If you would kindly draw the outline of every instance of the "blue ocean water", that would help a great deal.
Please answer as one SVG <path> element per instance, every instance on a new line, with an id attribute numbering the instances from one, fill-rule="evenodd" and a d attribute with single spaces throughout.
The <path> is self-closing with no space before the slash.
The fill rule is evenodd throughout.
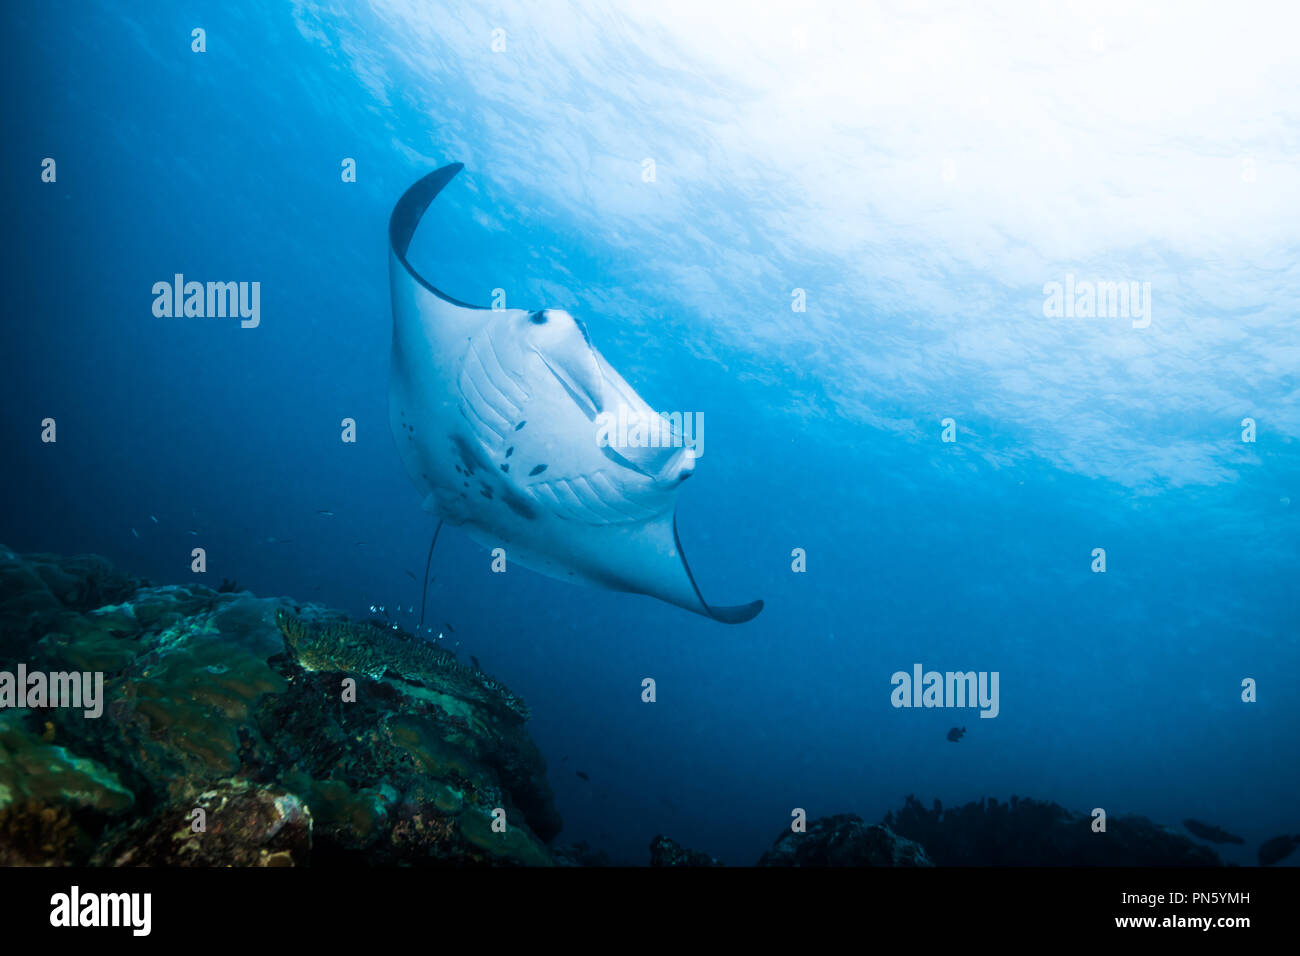
<path id="1" fill-rule="evenodd" d="M 529 702 L 566 831 L 636 864 L 657 832 L 732 863 L 752 863 L 788 825 L 792 808 L 877 819 L 910 793 L 949 804 L 1019 794 L 1170 823 L 1197 816 L 1240 834 L 1246 846 L 1216 849 L 1243 864 L 1265 838 L 1300 829 L 1298 574 L 1300 173 L 1296 171 L 1298 66 L 1276 17 L 1220 18 L 1168 10 L 1071 12 L 775 6 L 303 3 L 43 3 L 7 12 L 3 162 L 6 223 L 1 542 L 19 551 L 96 552 L 159 583 L 191 580 L 190 551 L 201 540 L 211 579 L 367 614 L 375 604 L 413 625 L 433 520 L 401 467 L 388 426 L 390 315 L 386 226 L 394 202 L 419 176 L 454 160 L 467 165 L 418 232 L 411 258 L 449 294 L 484 305 L 502 288 L 511 306 L 563 308 L 582 318 L 599 350 L 654 407 L 703 414 L 706 452 L 680 498 L 677 527 L 703 593 L 723 604 L 765 599 L 757 620 L 730 628 L 645 597 L 579 588 L 519 569 L 493 576 L 488 552 L 451 527 L 434 554 L 429 620 Z M 891 674 L 924 669 L 999 672 L 1000 712 L 891 707 Z M 260 281 L 260 322 L 154 316 L 152 286 L 179 273 L 198 281 Z M 1052 283 L 1149 282 L 1146 316 L 1047 315 Z M 342 419 L 357 421 L 357 443 L 340 442 Z M 56 419 L 58 442 L 41 442 L 43 419 Z M 641 701 L 643 678 L 656 680 L 657 702 Z"/>

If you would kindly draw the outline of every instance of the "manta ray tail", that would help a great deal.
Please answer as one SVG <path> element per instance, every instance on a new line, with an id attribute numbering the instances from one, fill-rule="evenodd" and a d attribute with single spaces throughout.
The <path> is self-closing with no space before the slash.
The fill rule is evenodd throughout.
<path id="1" fill-rule="evenodd" d="M 424 624 L 427 599 L 427 591 L 429 583 L 429 575 L 431 564 L 432 555 L 441 529 L 444 522 L 440 519 L 433 535 L 426 560 L 426 567 L 423 584 L 421 610 L 420 620 L 417 630 L 417 635 L 422 628 Z"/>

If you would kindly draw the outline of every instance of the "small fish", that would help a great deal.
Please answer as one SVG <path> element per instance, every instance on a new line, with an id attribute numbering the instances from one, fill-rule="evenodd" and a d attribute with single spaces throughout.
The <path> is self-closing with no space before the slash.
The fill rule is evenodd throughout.
<path id="1" fill-rule="evenodd" d="M 444 626 L 447 632 L 455 634 L 455 629 L 451 626 L 449 622 L 444 622 Z"/>
<path id="2" fill-rule="evenodd" d="M 317 510 L 319 515 L 332 517 L 336 515 L 334 512 L 327 510 Z"/>
<path id="3" fill-rule="evenodd" d="M 1259 847 L 1258 854 L 1258 861 L 1261 866 L 1266 866 L 1285 860 L 1300 844 L 1300 835 L 1282 835 L 1268 840 Z"/>
<path id="4" fill-rule="evenodd" d="M 413 614 L 413 606 L 408 606 L 407 611 L 408 614 Z"/>
<path id="5" fill-rule="evenodd" d="M 957 742 L 966 734 L 966 727 L 959 728 L 955 727 L 949 730 L 947 734 L 947 740 L 951 742 Z"/>
<path id="6" fill-rule="evenodd" d="M 418 580 L 413 572 L 408 569 L 405 573 L 414 581 Z"/>
<path id="7" fill-rule="evenodd" d="M 576 771 L 576 775 L 583 780 L 589 782 L 590 778 L 589 778 L 588 774 L 582 771 Z"/>
<path id="8" fill-rule="evenodd" d="M 131 527 L 131 531 L 134 537 L 138 538 L 139 536 L 137 530 Z"/>
<path id="9" fill-rule="evenodd" d="M 1187 819 L 1183 821 L 1184 827 L 1199 838 L 1215 843 L 1224 843 L 1243 844 L 1244 840 L 1216 826 L 1212 826 L 1193 819 Z"/>
<path id="10" fill-rule="evenodd" d="M 191 529 L 188 533 L 193 536 L 197 536 L 200 532 L 197 530 Z"/>
<path id="11" fill-rule="evenodd" d="M 155 516 L 151 515 L 150 517 L 153 522 L 153 523 L 157 524 L 158 520 Z"/>

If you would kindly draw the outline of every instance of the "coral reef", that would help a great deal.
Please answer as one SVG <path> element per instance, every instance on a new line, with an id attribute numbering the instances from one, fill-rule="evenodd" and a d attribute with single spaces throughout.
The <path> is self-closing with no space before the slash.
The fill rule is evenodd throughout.
<path id="1" fill-rule="evenodd" d="M 607 852 L 592 847 L 583 840 L 573 844 L 552 843 L 551 852 L 557 866 L 578 867 L 608 867 L 614 865 Z"/>
<path id="2" fill-rule="evenodd" d="M 937 801 L 928 809 L 910 794 L 901 810 L 887 814 L 885 824 L 898 833 L 923 845 L 937 866 L 994 865 L 1033 866 L 1222 866 L 1219 856 L 1177 832 L 1137 815 L 1110 816 L 1104 832 L 1093 832 L 1091 817 L 1071 812 L 1055 803 L 1013 796 L 1008 803 L 990 798 L 947 810 Z"/>
<path id="3" fill-rule="evenodd" d="M 503 685 L 474 667 L 461 664 L 453 654 L 441 647 L 373 622 L 354 623 L 346 621 L 317 626 L 294 618 L 283 611 L 277 611 L 276 621 L 305 669 L 362 673 L 376 680 L 392 675 L 404 680 L 510 712 L 522 720 L 531 718 L 526 705 Z"/>
<path id="4" fill-rule="evenodd" d="M 651 867 L 705 867 L 724 866 L 721 862 L 701 852 L 687 849 L 665 835 L 660 834 L 654 837 L 649 845 L 651 857 L 650 862 Z"/>
<path id="5" fill-rule="evenodd" d="M 85 853 L 85 839 L 67 807 L 53 807 L 31 798 L 21 803 L 13 802 L 0 809 L 0 866 L 62 866 Z M 78 851 L 78 844 L 84 845 Z"/>
<path id="6" fill-rule="evenodd" d="M 23 661 L 31 670 L 101 672 L 104 684 L 103 716 L 89 718 L 83 709 L 47 707 L 0 712 L 0 862 L 34 864 L 265 866 L 361 863 L 372 865 L 549 865 L 555 862 L 547 844 L 561 828 L 541 756 L 526 730 L 527 707 L 503 685 L 442 649 L 385 626 L 354 622 L 324 607 L 197 585 L 150 587 L 118 572 L 100 558 L 18 554 L 0 546 L 0 660 Z"/>
<path id="7" fill-rule="evenodd" d="M 757 866 L 911 866 L 928 867 L 934 865 L 920 845 L 899 835 L 883 824 L 868 825 L 856 814 L 842 814 L 810 821 L 804 834 L 788 830 L 778 837 L 772 848 L 759 859 Z"/>

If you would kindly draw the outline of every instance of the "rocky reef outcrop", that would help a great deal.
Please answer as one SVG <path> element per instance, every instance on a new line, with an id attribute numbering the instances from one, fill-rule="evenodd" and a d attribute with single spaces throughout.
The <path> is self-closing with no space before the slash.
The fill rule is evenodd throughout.
<path id="1" fill-rule="evenodd" d="M 191 584 L 151 588 L 94 556 L 19 555 L 0 545 L 0 670 L 23 663 L 29 672 L 103 674 L 102 714 L 43 702 L 0 710 L 0 864 L 191 865 L 549 865 L 555 862 L 547 845 L 561 827 L 540 754 L 526 730 L 527 706 L 498 681 L 433 644 L 377 622 L 358 622 L 320 606 Z"/>
<path id="2" fill-rule="evenodd" d="M 778 837 L 772 848 L 759 859 L 757 866 L 871 866 L 928 867 L 934 865 L 920 845 L 899 835 L 883 824 L 868 825 L 856 814 L 841 814 L 809 821 L 806 832 L 798 833 L 788 830 Z"/>
<path id="3" fill-rule="evenodd" d="M 1093 832 L 1091 818 L 1069 810 L 1053 802 L 1015 797 L 1003 802 L 991 798 L 946 809 L 937 800 L 928 808 L 910 794 L 899 811 L 886 814 L 885 825 L 902 835 L 923 845 L 937 866 L 1222 866 L 1217 854 L 1169 828 L 1137 815 L 1115 815 L 1107 819 L 1105 832 Z"/>
<path id="4" fill-rule="evenodd" d="M 707 854 L 685 848 L 667 836 L 660 834 L 654 837 L 650 844 L 650 866 L 655 867 L 717 867 L 725 865 Z"/>

